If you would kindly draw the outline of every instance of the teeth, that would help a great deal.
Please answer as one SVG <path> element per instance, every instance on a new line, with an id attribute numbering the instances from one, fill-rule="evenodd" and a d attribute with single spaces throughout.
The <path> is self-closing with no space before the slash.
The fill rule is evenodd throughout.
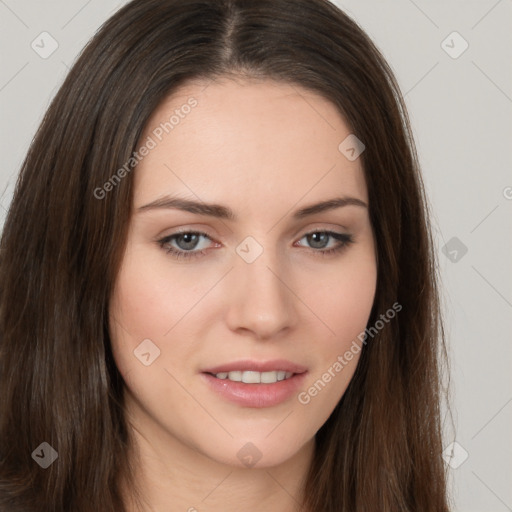
<path id="1" fill-rule="evenodd" d="M 244 371 L 242 374 L 242 382 L 247 383 L 260 383 L 261 381 L 261 373 L 253 371 Z"/>
<path id="2" fill-rule="evenodd" d="M 293 372 L 279 371 L 258 372 L 256 371 L 241 371 L 221 372 L 214 375 L 220 379 L 227 379 L 236 382 L 241 382 L 250 384 L 257 383 L 261 383 L 268 384 L 273 383 L 287 379 L 293 376 Z"/>
<path id="3" fill-rule="evenodd" d="M 272 383 L 277 382 L 277 371 L 271 371 L 269 372 L 262 372 L 261 375 L 261 383 Z"/>
<path id="4" fill-rule="evenodd" d="M 242 372 L 240 371 L 230 371 L 228 375 L 228 379 L 232 381 L 236 381 L 237 382 L 242 381 Z"/>

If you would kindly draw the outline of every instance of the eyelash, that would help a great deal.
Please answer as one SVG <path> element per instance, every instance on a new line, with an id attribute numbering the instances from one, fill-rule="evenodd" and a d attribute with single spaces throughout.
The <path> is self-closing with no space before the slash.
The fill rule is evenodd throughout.
<path id="1" fill-rule="evenodd" d="M 205 255 L 206 250 L 194 251 L 189 251 L 179 250 L 169 246 L 166 249 L 165 246 L 171 242 L 175 238 L 186 234 L 203 236 L 211 240 L 211 239 L 206 233 L 199 231 L 182 231 L 165 237 L 157 241 L 160 247 L 165 250 L 166 253 L 171 254 L 174 259 L 186 259 L 198 257 Z M 315 234 L 326 234 L 342 243 L 336 247 L 326 250 L 309 249 L 314 253 L 324 257 L 340 253 L 346 249 L 355 241 L 351 234 L 346 234 L 325 230 L 316 230 L 304 234 L 301 238 Z"/>

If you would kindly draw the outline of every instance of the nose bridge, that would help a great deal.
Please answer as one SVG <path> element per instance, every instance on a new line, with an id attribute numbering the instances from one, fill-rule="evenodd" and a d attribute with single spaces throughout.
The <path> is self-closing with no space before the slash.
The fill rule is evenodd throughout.
<path id="1" fill-rule="evenodd" d="M 242 328 L 253 331 L 258 337 L 269 337 L 277 333 L 284 328 L 292 325 L 295 319 L 295 314 L 292 294 L 285 284 L 287 280 L 283 262 L 274 246 L 268 242 L 266 248 L 252 237 L 247 237 L 239 245 L 236 250 L 237 256 L 231 278 L 235 284 L 236 292 L 230 305 L 229 321 L 232 329 L 238 329 Z"/>

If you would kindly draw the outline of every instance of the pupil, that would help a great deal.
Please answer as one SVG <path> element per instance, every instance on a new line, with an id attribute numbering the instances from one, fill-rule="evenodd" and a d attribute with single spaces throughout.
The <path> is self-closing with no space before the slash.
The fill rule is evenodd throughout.
<path id="1" fill-rule="evenodd" d="M 314 233 L 310 235 L 309 234 L 310 239 L 310 243 L 313 247 L 317 248 L 321 248 L 325 247 L 325 243 L 327 240 L 329 236 L 327 233 Z M 311 241 L 312 238 L 312 243 Z"/>
<path id="2" fill-rule="evenodd" d="M 185 244 L 177 244 L 183 249 L 193 249 L 195 246 L 197 242 L 197 236 L 199 235 L 187 233 L 180 236 L 177 240 L 178 242 L 181 238 L 181 240 L 185 240 Z"/>

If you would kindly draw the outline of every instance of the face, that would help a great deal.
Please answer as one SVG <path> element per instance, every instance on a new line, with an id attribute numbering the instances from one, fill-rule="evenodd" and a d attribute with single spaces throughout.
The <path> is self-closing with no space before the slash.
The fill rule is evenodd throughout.
<path id="1" fill-rule="evenodd" d="M 369 218 L 367 190 L 360 158 L 349 159 L 337 148 L 351 133 L 335 106 L 320 96 L 299 87 L 271 81 L 234 81 L 225 79 L 209 83 L 188 83 L 161 104 L 152 116 L 140 141 L 139 163 L 134 170 L 134 206 L 127 243 L 110 306 L 112 345 L 115 361 L 125 381 L 128 420 L 155 445 L 175 447 L 231 466 L 270 467 L 288 460 L 309 445 L 346 390 L 360 357 L 358 337 L 366 328 L 375 294 L 377 273 L 373 233 Z"/>

